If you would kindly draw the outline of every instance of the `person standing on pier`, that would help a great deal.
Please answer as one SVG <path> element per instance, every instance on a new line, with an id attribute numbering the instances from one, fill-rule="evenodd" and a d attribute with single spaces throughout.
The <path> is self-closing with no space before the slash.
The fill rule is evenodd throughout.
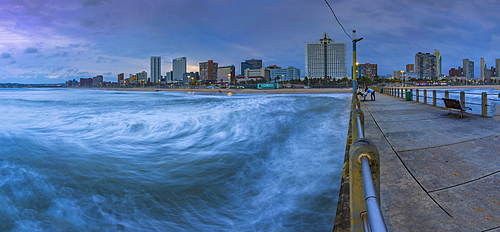
<path id="1" fill-rule="evenodd" d="M 365 90 L 365 92 L 367 92 L 371 93 L 371 100 L 374 101 L 375 101 L 375 91 L 373 89 L 366 87 Z"/>

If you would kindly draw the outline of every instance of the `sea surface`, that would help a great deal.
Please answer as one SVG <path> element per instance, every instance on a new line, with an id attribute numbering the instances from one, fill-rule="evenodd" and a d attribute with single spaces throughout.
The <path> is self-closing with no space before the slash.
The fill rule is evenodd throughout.
<path id="1" fill-rule="evenodd" d="M 172 92 L 140 92 L 64 89 L 0 89 L 0 231 L 332 231 L 341 177 L 349 116 L 350 94 L 235 94 L 231 95 Z"/>
<path id="2" fill-rule="evenodd" d="M 481 115 L 482 111 L 481 105 L 482 99 L 482 94 L 484 91 L 487 95 L 487 100 L 488 108 L 487 112 L 488 116 L 500 115 L 500 91 L 496 90 L 492 88 L 462 88 L 445 89 L 441 88 L 441 89 L 427 89 L 427 103 L 432 105 L 432 91 L 436 90 L 436 99 L 437 97 L 436 105 L 438 106 L 445 107 L 444 102 L 440 99 L 445 97 L 445 91 L 449 91 L 449 98 L 454 99 L 460 99 L 460 93 L 462 90 L 465 94 L 465 103 L 466 107 L 470 107 L 472 111 L 465 111 L 467 112 L 476 114 Z M 423 89 L 419 89 L 420 102 L 423 102 L 424 94 Z M 413 100 L 417 100 L 415 96 L 413 96 Z M 412 94 L 416 95 L 415 90 Z"/>

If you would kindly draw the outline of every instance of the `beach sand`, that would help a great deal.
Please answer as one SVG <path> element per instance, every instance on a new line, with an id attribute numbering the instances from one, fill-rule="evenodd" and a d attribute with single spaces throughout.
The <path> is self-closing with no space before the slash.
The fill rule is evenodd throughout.
<path id="1" fill-rule="evenodd" d="M 241 93 L 263 93 L 274 94 L 297 93 L 309 93 L 313 94 L 322 93 L 351 93 L 353 88 L 314 88 L 302 89 L 298 88 L 292 89 L 293 88 L 271 89 L 206 89 L 168 89 L 149 87 L 134 87 L 132 88 L 94 88 L 100 90 L 127 91 L 160 91 L 183 92 L 191 92 L 214 93 L 230 93 L 234 94 Z M 409 89 L 476 89 L 480 88 L 489 89 L 500 90 L 500 85 L 471 85 L 467 86 L 423 86 L 403 87 Z M 401 87 L 394 87 L 397 88 L 403 88 Z M 377 88 L 379 87 L 373 86 Z"/>
<path id="2" fill-rule="evenodd" d="M 352 88 L 324 88 L 294 89 L 290 88 L 276 89 L 218 89 L 168 89 L 147 87 L 145 88 L 98 88 L 102 90 L 127 91 L 162 91 L 185 92 L 192 92 L 215 93 L 230 93 L 234 94 L 241 93 L 263 93 L 274 94 L 297 93 L 348 93 L 352 93 Z"/>

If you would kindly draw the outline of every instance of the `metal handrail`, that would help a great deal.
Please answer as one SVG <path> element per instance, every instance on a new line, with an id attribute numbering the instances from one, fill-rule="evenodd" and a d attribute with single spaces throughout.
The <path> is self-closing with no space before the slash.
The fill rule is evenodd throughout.
<path id="1" fill-rule="evenodd" d="M 467 93 L 467 95 L 481 95 L 481 103 L 477 103 L 469 102 L 465 101 L 465 91 L 456 92 L 458 91 L 440 90 L 432 90 L 433 96 L 427 96 L 427 89 L 424 89 L 424 95 L 418 94 L 413 94 L 413 90 L 419 91 L 419 88 L 412 89 L 404 88 L 406 89 L 400 88 L 389 88 L 389 90 L 385 89 L 381 92 L 394 96 L 399 96 L 400 92 L 405 92 L 409 90 L 411 91 L 411 98 L 412 102 L 415 99 L 418 103 L 420 98 L 422 98 L 424 104 L 429 104 L 426 99 L 432 99 L 432 105 L 437 107 L 436 100 L 438 99 L 436 96 L 436 92 L 444 92 L 444 98 L 450 98 L 450 93 L 455 94 L 460 94 L 460 101 L 462 106 L 465 106 L 465 104 L 481 106 L 481 114 L 474 113 L 470 113 L 480 115 L 484 117 L 488 117 L 488 107 L 493 106 L 490 104 L 488 104 L 488 100 L 493 101 L 500 101 L 500 99 L 494 99 L 488 98 L 488 96 L 498 96 L 500 98 L 500 93 L 496 94 L 489 94 L 485 92 L 479 93 Z M 401 96 L 403 98 L 405 97 Z"/>
<path id="2" fill-rule="evenodd" d="M 353 223 L 362 223 L 362 225 L 354 224 L 359 229 L 363 228 L 365 232 L 372 231 L 378 232 L 381 231 L 387 231 L 380 207 L 377 197 L 380 182 L 378 177 L 379 167 L 378 151 L 369 140 L 364 137 L 364 116 L 363 112 L 359 107 L 356 94 L 355 96 L 354 94 L 352 104 L 352 121 L 357 125 L 352 125 L 353 144 L 351 145 L 350 158 L 351 165 L 350 172 L 354 172 L 353 167 L 360 171 L 361 176 L 351 176 L 350 182 L 351 186 L 355 181 L 361 181 L 363 185 L 365 206 L 355 209 L 351 208 L 351 214 L 360 213 L 357 220 L 361 219 L 361 221 L 354 222 L 352 215 L 351 216 L 351 224 L 353 227 Z M 371 159 L 377 167 L 373 172 L 376 173 L 377 188 L 375 186 L 372 175 L 372 169 L 370 166 Z M 352 204 L 354 196 L 351 196 L 351 204 Z M 357 229 L 351 227 L 352 231 Z M 351 192 L 351 195 L 357 193 Z M 361 202 L 357 201 L 355 202 L 359 204 Z M 356 168 L 352 166 L 356 164 Z M 363 190 L 358 189 L 358 192 Z M 358 195 L 355 198 L 359 197 L 362 197 Z"/>
<path id="3" fill-rule="evenodd" d="M 361 124 L 361 120 L 359 115 L 357 115 L 357 121 L 358 133 L 358 137 L 360 138 L 364 138 L 364 136 L 363 132 L 364 132 Z"/>
<path id="4" fill-rule="evenodd" d="M 365 195 L 365 201 L 367 209 L 367 213 L 369 217 L 370 226 L 373 231 L 378 232 L 387 231 L 387 230 L 378 201 L 376 193 L 374 187 L 369 161 L 367 156 L 363 156 L 361 159 L 363 180 L 363 183 Z"/>

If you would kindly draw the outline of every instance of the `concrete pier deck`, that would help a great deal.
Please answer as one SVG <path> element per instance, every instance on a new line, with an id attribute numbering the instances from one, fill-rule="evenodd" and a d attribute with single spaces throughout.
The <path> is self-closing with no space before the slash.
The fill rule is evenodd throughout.
<path id="1" fill-rule="evenodd" d="M 381 161 L 381 205 L 388 231 L 500 231 L 500 123 L 494 118 L 464 113 L 464 118 L 459 118 L 460 113 L 454 110 L 450 116 L 447 109 L 410 101 L 383 94 L 377 94 L 377 101 L 361 101 L 361 107 L 365 115 L 365 136 L 373 141 L 379 150 Z"/>

